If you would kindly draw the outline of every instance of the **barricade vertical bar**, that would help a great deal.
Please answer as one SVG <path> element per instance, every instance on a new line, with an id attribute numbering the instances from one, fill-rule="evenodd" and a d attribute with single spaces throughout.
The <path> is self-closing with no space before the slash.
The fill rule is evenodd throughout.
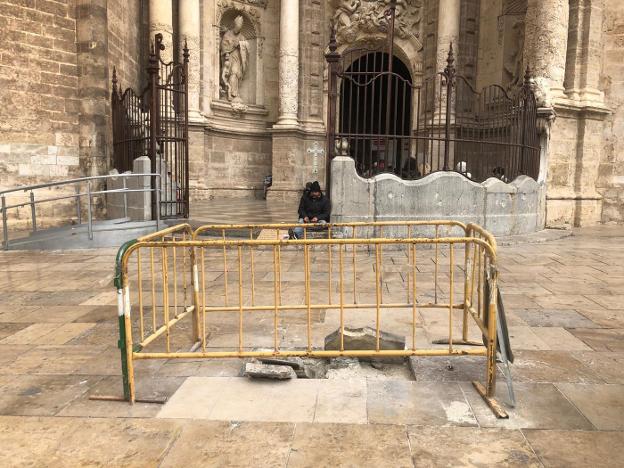
<path id="1" fill-rule="evenodd" d="M 255 307 L 255 276 L 254 253 L 254 249 L 249 245 L 250 260 L 251 272 L 251 305 Z M 250 228 L 250 240 L 253 240 L 253 229 Z"/>
<path id="2" fill-rule="evenodd" d="M 200 341 L 204 345 L 205 337 L 202 333 L 202 329 L 200 317 L 199 281 L 199 276 L 198 272 L 196 248 L 191 246 L 190 251 L 191 279 L 191 282 L 193 298 L 193 329 L 192 331 L 195 342 Z M 183 246 L 183 259 L 186 260 L 185 249 Z M 185 283 L 185 302 L 184 306 L 186 306 L 186 280 Z M 186 278 L 186 268 L 184 267 L 184 278 Z M 187 263 L 184 260 L 184 265 Z"/>
<path id="3" fill-rule="evenodd" d="M 477 245 L 475 242 L 473 246 L 473 251 L 471 269 L 470 293 L 470 303 L 473 308 L 474 306 L 474 295 L 475 277 L 475 273 L 477 270 Z"/>
<path id="4" fill-rule="evenodd" d="M 161 251 L 162 255 L 162 261 L 163 299 L 163 319 L 165 323 L 166 329 L 166 348 L 168 354 L 170 351 L 170 337 L 169 314 L 169 291 L 168 276 L 169 278 L 168 269 L 168 260 L 167 247 L 162 247 Z"/>
<path id="5" fill-rule="evenodd" d="M 3 232 L 3 236 L 4 250 L 8 250 L 9 245 L 8 230 L 7 214 L 6 203 L 6 199 L 4 195 L 2 195 L 1 200 L 2 212 Z"/>
<path id="6" fill-rule="evenodd" d="M 226 238 L 225 229 L 222 229 L 222 238 L 224 242 L 223 248 L 224 282 L 224 289 L 225 297 L 224 301 L 226 308 L 228 305 L 228 277 L 227 258 L 227 254 L 225 242 Z"/>
<path id="7" fill-rule="evenodd" d="M 355 243 L 353 243 L 352 248 L 352 258 L 353 280 L 353 303 L 357 305 L 357 295 L 356 291 L 357 291 L 356 285 L 357 281 L 356 266 L 356 253 L 357 247 Z M 352 239 L 355 240 L 356 238 L 356 228 L 354 225 L 353 228 Z"/>
<path id="8" fill-rule="evenodd" d="M 478 249 L 478 268 L 477 272 L 478 278 L 477 289 L 478 311 L 480 319 L 484 316 L 484 312 L 482 308 L 483 304 L 483 285 L 482 281 L 483 277 L 484 261 L 483 259 L 483 269 L 482 266 L 483 250 L 480 246 Z"/>
<path id="9" fill-rule="evenodd" d="M 376 351 L 379 351 L 380 347 L 380 288 L 380 254 L 379 245 L 377 242 L 375 245 L 375 266 L 376 288 Z"/>
<path id="10" fill-rule="evenodd" d="M 185 248 L 182 248 L 183 274 L 182 273 L 183 281 L 184 307 L 186 306 L 187 296 L 187 277 L 186 262 L 187 252 Z M 193 282 L 192 273 L 193 275 L 192 268 L 192 261 L 191 264 L 191 287 Z M 188 250 L 194 257 L 194 248 L 192 248 Z M 183 233 L 182 240 L 186 242 L 186 233 Z M 196 307 L 196 311 L 198 310 Z"/>
<path id="11" fill-rule="evenodd" d="M 417 307 L 417 300 L 416 277 L 416 243 L 411 243 L 412 269 L 412 313 L 413 317 L 412 342 L 412 348 L 414 352 L 416 349 L 416 329 Z"/>
<path id="12" fill-rule="evenodd" d="M 437 304 L 438 302 L 438 269 L 439 247 L 437 242 L 435 243 L 435 247 L 434 278 L 434 303 Z M 439 225 L 435 225 L 435 239 L 437 240 L 439 236 Z"/>
<path id="13" fill-rule="evenodd" d="M 449 242 L 449 271 L 450 279 L 449 302 L 449 353 L 452 353 L 453 349 L 453 315 L 454 293 L 454 244 Z"/>
<path id="14" fill-rule="evenodd" d="M 469 291 L 469 273 L 468 269 L 470 252 L 468 239 L 464 244 L 464 287 L 463 310 L 462 335 L 462 340 L 467 343 L 468 339 L 468 315 L 469 301 L 468 297 Z M 467 233 L 468 238 L 470 237 Z"/>
<path id="15" fill-rule="evenodd" d="M 273 246 L 273 259 L 274 292 L 274 350 L 277 351 L 278 349 L 278 309 L 279 305 L 278 294 L 278 271 L 277 246 Z"/>
<path id="16" fill-rule="evenodd" d="M 35 232 L 37 231 L 37 222 L 36 215 L 35 198 L 34 193 L 31 189 L 30 194 L 30 203 L 31 211 L 32 227 L 32 231 Z"/>
<path id="17" fill-rule="evenodd" d="M 154 257 L 154 247 L 150 247 L 150 263 L 151 277 L 151 281 L 152 289 L 151 287 L 152 310 L 152 332 L 156 332 L 156 303 L 155 280 Z"/>
<path id="18" fill-rule="evenodd" d="M 239 312 L 239 351 L 242 352 L 243 350 L 243 294 L 242 283 L 243 279 L 242 260 L 242 247 L 239 245 L 237 249 L 238 251 L 238 290 Z"/>
<path id="19" fill-rule="evenodd" d="M 328 244 L 328 265 L 329 263 L 328 272 L 328 304 L 332 305 L 332 255 L 331 244 Z M 328 228 L 328 234 L 330 238 L 331 236 L 331 228 L 332 227 Z"/>
<path id="20" fill-rule="evenodd" d="M 410 244 L 406 244 L 407 253 L 408 267 L 408 278 L 406 290 L 406 302 L 409 303 L 410 301 L 410 290 L 409 286 L 411 283 L 411 270 L 409 269 L 409 265 L 411 257 L 411 253 Z M 407 225 L 407 239 L 411 239 L 411 225 Z"/>
<path id="21" fill-rule="evenodd" d="M 143 305 L 142 282 L 142 277 L 141 254 L 140 256 L 141 249 L 137 249 L 137 266 L 138 288 L 138 298 L 139 306 L 140 324 L 139 322 L 141 341 L 145 340 L 144 329 L 144 316 Z"/>
<path id="22" fill-rule="evenodd" d="M 310 281 L 310 268 L 309 249 L 309 245 L 305 244 L 304 247 L 304 265 L 305 287 L 305 296 L 307 311 L 307 349 L 309 353 L 312 349 L 311 324 L 311 304 Z"/>
<path id="23" fill-rule="evenodd" d="M 339 283 L 339 290 L 340 312 L 340 350 L 344 352 L 344 282 L 343 273 L 344 269 L 343 260 L 343 249 L 344 247 L 341 243 L 339 246 L 339 276 L 340 274 Z"/>
<path id="24" fill-rule="evenodd" d="M 489 268 L 490 272 L 490 292 L 488 314 L 488 330 L 487 363 L 487 381 L 486 392 L 488 397 L 494 397 L 496 386 L 496 361 L 497 339 L 497 272 L 490 262 Z"/>
<path id="25" fill-rule="evenodd" d="M 201 246 L 201 273 L 202 295 L 202 351 L 206 353 L 206 297 L 205 274 L 205 248 Z"/>
<path id="26" fill-rule="evenodd" d="M 172 246 L 173 268 L 174 282 L 173 286 L 174 300 L 174 317 L 177 318 L 178 314 L 177 291 L 178 280 L 177 267 L 177 257 L 176 252 L 177 248 L 174 243 Z"/>
<path id="27" fill-rule="evenodd" d="M 380 262 L 379 260 L 379 268 L 380 282 L 384 282 L 383 281 L 383 245 L 377 243 L 379 255 Z M 383 303 L 383 288 L 382 283 L 380 283 L 380 303 Z M 384 226 L 380 226 L 380 237 L 383 238 L 384 234 Z"/>

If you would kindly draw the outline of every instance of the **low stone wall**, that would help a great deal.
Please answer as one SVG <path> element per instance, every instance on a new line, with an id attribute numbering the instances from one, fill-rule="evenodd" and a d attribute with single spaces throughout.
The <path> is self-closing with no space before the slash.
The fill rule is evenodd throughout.
<path id="1" fill-rule="evenodd" d="M 336 157 L 332 162 L 332 183 L 331 187 L 332 209 L 332 222 L 411 220 L 452 220 L 477 223 L 498 236 L 528 233 L 545 229 L 545 186 L 526 176 L 520 176 L 509 184 L 493 177 L 481 184 L 473 182 L 461 175 L 453 172 L 438 172 L 419 180 L 405 181 L 392 174 L 382 174 L 368 180 L 357 175 L 354 160 L 348 157 Z M 387 228 L 383 230 L 386 236 L 405 235 Z"/>

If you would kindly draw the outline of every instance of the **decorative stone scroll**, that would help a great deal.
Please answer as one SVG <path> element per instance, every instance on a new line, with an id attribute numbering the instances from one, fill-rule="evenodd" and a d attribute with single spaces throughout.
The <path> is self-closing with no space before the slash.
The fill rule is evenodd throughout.
<path id="1" fill-rule="evenodd" d="M 333 18 L 339 42 L 348 43 L 354 43 L 363 36 L 377 35 L 387 33 L 389 25 L 386 13 L 392 0 L 333 0 L 335 11 Z M 417 50 L 422 50 L 421 33 L 420 34 L 423 11 L 423 0 L 396 0 L 395 21 L 395 33 L 400 39 L 417 42 Z"/>

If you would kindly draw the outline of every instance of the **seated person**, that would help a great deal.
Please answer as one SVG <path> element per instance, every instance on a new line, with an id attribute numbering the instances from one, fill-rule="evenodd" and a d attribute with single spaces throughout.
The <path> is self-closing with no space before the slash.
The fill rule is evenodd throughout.
<path id="1" fill-rule="evenodd" d="M 302 224 L 312 223 L 325 224 L 330 221 L 331 205 L 329 199 L 323 195 L 318 180 L 311 184 L 309 191 L 306 191 L 301 198 L 298 211 L 299 218 L 298 222 Z M 289 230 L 289 237 L 292 239 L 304 238 L 304 231 L 303 227 L 297 227 Z"/>

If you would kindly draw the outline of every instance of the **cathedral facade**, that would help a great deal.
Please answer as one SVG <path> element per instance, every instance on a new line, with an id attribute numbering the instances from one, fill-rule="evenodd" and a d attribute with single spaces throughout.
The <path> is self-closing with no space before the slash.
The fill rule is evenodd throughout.
<path id="1" fill-rule="evenodd" d="M 146 86 L 147 56 L 155 34 L 163 34 L 163 59 L 179 60 L 185 43 L 190 53 L 188 83 L 190 196 L 192 200 L 231 197 L 260 197 L 265 176 L 273 176 L 268 199 L 296 198 L 307 181 L 318 180 L 325 185 L 327 156 L 328 66 L 326 58 L 332 27 L 339 55 L 361 46 L 386 52 L 389 32 L 387 10 L 394 7 L 392 59 L 415 86 L 444 69 L 452 45 L 457 71 L 478 90 L 494 84 L 508 90 L 522 85 L 528 67 L 539 107 L 537 120 L 541 152 L 538 179 L 547 185 L 546 218 L 548 226 L 581 225 L 624 221 L 624 4 L 619 0 L 323 0 L 102 0 L 24 1 L 0 0 L 0 27 L 7 33 L 0 44 L 0 188 L 72 177 L 108 173 L 112 163 L 110 95 L 113 66 L 120 86 L 139 90 Z"/>

